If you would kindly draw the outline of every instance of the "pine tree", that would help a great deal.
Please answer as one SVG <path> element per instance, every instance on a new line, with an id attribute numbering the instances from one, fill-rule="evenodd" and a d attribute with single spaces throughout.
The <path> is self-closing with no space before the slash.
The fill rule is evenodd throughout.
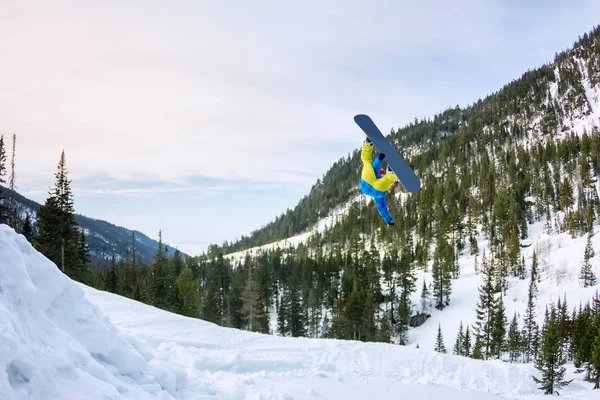
<path id="1" fill-rule="evenodd" d="M 390 315 L 390 311 L 384 311 L 382 316 L 379 320 L 380 329 L 377 331 L 375 341 L 377 342 L 388 343 L 390 342 L 390 338 L 392 334 Z"/>
<path id="2" fill-rule="evenodd" d="M 11 227 L 16 230 L 17 228 L 18 217 L 17 210 L 17 205 L 14 196 L 16 189 L 15 184 L 16 180 L 15 167 L 16 145 L 16 136 L 17 135 L 13 134 L 13 142 L 11 160 L 11 172 L 9 182 L 9 186 L 10 192 L 8 206 L 8 222 Z"/>
<path id="3" fill-rule="evenodd" d="M 25 237 L 32 245 L 36 246 L 35 239 L 35 233 L 33 225 L 31 222 L 31 219 L 28 213 L 26 216 L 23 226 L 23 230 L 22 233 Z"/>
<path id="4" fill-rule="evenodd" d="M 149 280 L 149 295 L 152 305 L 167 311 L 174 311 L 178 308 L 176 306 L 179 299 L 179 295 L 176 288 L 175 281 L 176 279 L 170 265 L 167 255 L 167 250 L 162 241 L 162 233 L 159 229 L 159 235 L 158 248 L 151 269 Z"/>
<path id="5" fill-rule="evenodd" d="M 471 358 L 475 359 L 482 360 L 484 359 L 483 354 L 482 344 L 480 338 L 480 336 L 476 335 L 476 338 L 473 350 L 471 354 Z"/>
<path id="6" fill-rule="evenodd" d="M 495 311 L 493 317 L 492 325 L 493 325 L 491 337 L 491 354 L 497 358 L 501 358 L 502 353 L 505 349 L 506 341 L 505 342 L 507 320 L 505 314 L 505 309 L 503 301 L 502 296 L 499 296 L 495 307 Z"/>
<path id="7" fill-rule="evenodd" d="M 586 246 L 584 252 L 584 257 L 579 278 L 581 281 L 583 286 L 586 287 L 592 286 L 596 284 L 596 277 L 593 270 L 590 260 L 594 255 L 594 251 L 591 242 L 591 237 L 588 232 Z"/>
<path id="8" fill-rule="evenodd" d="M 538 387 L 544 391 L 544 394 L 559 394 L 558 389 L 568 385 L 572 380 L 566 381 L 564 378 L 566 371 L 564 365 L 566 362 L 566 358 L 562 349 L 562 341 L 560 336 L 558 317 L 553 306 L 548 318 L 548 313 L 542 332 L 542 339 L 539 353 L 534 366 L 539 370 L 542 376 L 541 378 L 533 377 L 534 381 L 542 386 Z"/>
<path id="9" fill-rule="evenodd" d="M 172 266 L 173 264 L 173 269 L 176 277 L 178 277 L 183 269 L 184 265 L 184 263 L 181 252 L 177 249 L 176 249 L 171 260 Z"/>
<path id="10" fill-rule="evenodd" d="M 79 242 L 79 233 L 74 216 L 73 194 L 70 186 L 71 182 L 68 178 L 65 155 L 63 150 L 55 175 L 56 179 L 55 186 L 42 206 L 38 211 L 37 217 L 38 227 L 38 250 L 58 266 L 61 270 L 74 279 L 76 274 L 76 267 L 79 262 L 78 246 Z"/>
<path id="11" fill-rule="evenodd" d="M 563 351 L 567 354 L 568 352 L 570 331 L 569 327 L 570 323 L 567 303 L 566 294 L 564 294 L 563 300 L 558 299 L 557 306 L 557 321 L 558 329 L 561 340 L 563 344 Z"/>
<path id="12" fill-rule="evenodd" d="M 529 363 L 532 358 L 535 359 L 538 353 L 538 340 L 539 328 L 536 321 L 536 315 L 535 310 L 536 306 L 534 300 L 536 296 L 537 288 L 537 259 L 534 251 L 533 257 L 533 261 L 528 296 L 527 306 L 524 317 L 524 323 L 522 335 L 523 345 L 523 349 L 525 357 L 525 362 Z"/>
<path id="13" fill-rule="evenodd" d="M 404 251 L 401 256 L 398 268 L 398 281 L 401 291 L 398 307 L 398 321 L 397 328 L 399 344 L 404 345 L 408 344 L 408 335 L 410 319 L 412 307 L 411 297 L 416 288 L 415 282 L 416 280 L 413 269 L 413 265 L 408 252 Z"/>
<path id="14" fill-rule="evenodd" d="M 435 252 L 432 272 L 433 278 L 433 295 L 435 299 L 436 308 L 442 309 L 449 304 L 449 297 L 451 293 L 451 285 L 454 260 L 454 252 L 452 248 L 448 243 L 441 233 L 438 238 Z"/>
<path id="15" fill-rule="evenodd" d="M 591 361 L 590 366 L 593 370 L 594 389 L 600 389 L 600 328 L 598 328 L 593 346 L 592 353 L 592 357 Z"/>
<path id="16" fill-rule="evenodd" d="M 296 282 L 292 282 L 289 292 L 290 298 L 290 302 L 289 325 L 290 333 L 292 337 L 302 337 L 306 335 L 305 324 L 304 311 L 304 306 L 301 292 L 300 291 Z"/>
<path id="17" fill-rule="evenodd" d="M 479 288 L 479 299 L 476 308 L 476 331 L 483 353 L 484 359 L 489 358 L 492 353 L 493 343 L 494 321 L 494 317 L 497 312 L 497 302 L 495 294 L 496 288 L 494 284 L 494 264 L 484 258 L 482 267 L 483 283 Z"/>
<path id="18" fill-rule="evenodd" d="M 447 352 L 445 346 L 441 329 L 441 324 L 439 324 L 438 327 L 438 331 L 436 340 L 435 349 L 434 349 L 436 352 L 445 353 Z"/>
<path id="19" fill-rule="evenodd" d="M 176 280 L 175 284 L 176 284 L 180 298 L 181 309 L 178 311 L 182 314 L 189 317 L 198 317 L 200 313 L 200 286 L 198 281 L 193 278 L 193 274 L 189 266 L 185 266 Z"/>
<path id="20" fill-rule="evenodd" d="M 522 351 L 522 345 L 521 334 L 519 328 L 516 311 L 515 312 L 508 331 L 507 350 L 509 354 L 509 358 L 511 362 L 516 362 L 518 358 Z"/>
<path id="21" fill-rule="evenodd" d="M 464 338 L 462 345 L 462 355 L 466 357 L 471 357 L 471 339 L 470 328 L 467 324 L 467 327 L 465 331 Z"/>
<path id="22" fill-rule="evenodd" d="M 115 258 L 115 254 L 113 252 L 111 259 L 111 265 L 108 272 L 106 276 L 106 281 L 105 286 L 107 291 L 114 293 L 117 293 L 118 276 Z"/>
<path id="23" fill-rule="evenodd" d="M 7 211 L 5 202 L 4 191 L 4 186 L 6 183 L 6 177 L 5 179 L 6 171 L 6 151 L 4 141 L 4 136 L 0 134 L 0 223 L 7 223 Z"/>
<path id="24" fill-rule="evenodd" d="M 517 272 L 519 279 L 524 280 L 525 280 L 526 276 L 526 266 L 524 257 L 523 254 L 518 265 Z"/>
<path id="25" fill-rule="evenodd" d="M 90 250 L 85 236 L 84 230 L 82 228 L 80 235 L 77 250 L 77 263 L 72 274 L 75 279 L 80 282 L 90 285 L 92 282 L 93 272 L 91 264 Z"/>
<path id="26" fill-rule="evenodd" d="M 429 308 L 430 296 L 430 292 L 427 286 L 425 279 L 424 278 L 421 293 L 421 306 L 422 312 L 427 312 Z"/>
<path id="27" fill-rule="evenodd" d="M 255 332 L 265 332 L 266 327 L 261 324 L 264 322 L 264 307 L 260 298 L 258 288 L 251 273 L 246 282 L 241 298 L 243 304 L 242 309 L 242 313 L 247 325 L 248 330 Z"/>
<path id="28" fill-rule="evenodd" d="M 456 355 L 465 355 L 463 354 L 464 346 L 464 342 L 465 338 L 463 330 L 463 324 L 461 320 L 459 327 L 459 329 L 453 349 L 453 354 Z"/>
<path id="29" fill-rule="evenodd" d="M 538 289 L 537 285 L 540 281 L 539 270 L 538 271 L 539 265 L 539 264 L 535 250 L 533 253 L 532 262 L 531 272 L 530 293 L 531 291 L 533 297 L 535 298 L 537 297 Z"/>
<path id="30" fill-rule="evenodd" d="M 289 327 L 289 323 L 290 303 L 290 296 L 288 290 L 284 290 L 282 297 L 279 303 L 279 307 L 277 311 L 277 332 L 282 336 L 287 336 L 290 330 Z"/>

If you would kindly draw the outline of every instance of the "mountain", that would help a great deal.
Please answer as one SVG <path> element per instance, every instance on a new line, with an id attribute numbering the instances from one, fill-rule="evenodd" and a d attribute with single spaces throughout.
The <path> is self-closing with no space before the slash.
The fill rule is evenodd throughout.
<path id="1" fill-rule="evenodd" d="M 513 333 L 528 329 L 528 337 L 542 339 L 537 333 L 552 325 L 547 317 L 562 306 L 563 325 L 581 324 L 576 330 L 561 328 L 563 361 L 583 370 L 589 366 L 589 351 L 600 327 L 600 313 L 595 321 L 575 322 L 596 304 L 600 269 L 600 183 L 600 27 L 582 36 L 570 50 L 556 55 L 554 61 L 525 74 L 493 94 L 467 108 L 456 107 L 426 120 L 416 121 L 390 133 L 390 139 L 401 149 L 424 183 L 418 194 L 404 194 L 398 184 L 387 195 L 389 209 L 397 224 L 386 227 L 373 202 L 358 192 L 360 161 L 358 152 L 337 161 L 295 208 L 250 235 L 220 248 L 224 258 L 230 262 L 231 283 L 221 284 L 214 277 L 223 263 L 208 264 L 208 286 L 227 294 L 228 290 L 240 292 L 251 279 L 257 281 L 259 297 L 266 305 L 269 317 L 268 332 L 283 336 L 304 336 L 394 343 L 431 350 L 437 343 L 438 329 L 443 333 L 447 346 L 460 338 L 461 325 L 485 343 L 483 353 L 471 357 L 531 364 L 538 348 L 532 339 L 511 355 L 507 350 L 509 321 L 514 318 Z M 199 315 L 218 323 L 236 314 L 225 307 L 227 296 L 220 296 L 220 313 Z M 583 346 L 578 335 L 585 330 L 592 332 Z M 233 321 L 233 325 L 244 329 L 244 322 Z"/>
<path id="2" fill-rule="evenodd" d="M 417 120 L 399 129 L 392 129 L 388 139 L 401 150 L 416 173 L 428 183 L 422 192 L 426 193 L 434 184 L 448 178 L 451 172 L 444 167 L 450 163 L 458 163 L 452 172 L 453 183 L 460 184 L 460 192 L 477 191 L 478 179 L 468 172 L 473 169 L 478 170 L 484 157 L 486 163 L 498 162 L 508 170 L 509 157 L 514 158 L 520 146 L 525 153 L 538 146 L 576 134 L 581 138 L 584 133 L 591 135 L 600 118 L 600 29 L 596 28 L 575 41 L 572 49 L 556 54 L 554 61 L 525 73 L 496 92 L 464 108 L 457 106 L 428 119 Z M 335 209 L 343 208 L 359 194 L 360 155 L 358 151 L 337 161 L 313 186 L 308 194 L 301 199 L 295 208 L 289 209 L 273 221 L 233 242 L 222 244 L 223 252 L 230 253 L 281 240 L 307 232 Z M 369 230 L 382 226 L 376 218 L 360 229 Z M 362 214 L 368 206 L 364 204 L 357 212 Z M 398 194 L 399 190 L 397 186 L 391 193 Z"/>
<path id="3" fill-rule="evenodd" d="M 125 256 L 127 249 L 131 250 L 132 244 L 132 236 L 135 232 L 135 241 L 136 256 L 142 263 L 151 264 L 158 249 L 158 242 L 152 239 L 140 232 L 117 226 L 109 222 L 84 216 L 85 215 L 75 214 L 75 219 L 78 225 L 83 228 L 86 235 L 87 242 L 90 248 L 90 254 L 94 265 L 98 266 L 107 265 L 114 252 L 117 260 Z M 35 223 L 35 216 L 41 205 L 38 203 L 23 196 L 16 192 L 11 192 L 10 189 L 4 188 L 4 195 L 7 199 L 12 195 L 16 202 L 22 224 L 27 214 Z M 172 255 L 175 249 L 169 246 L 168 249 L 168 255 Z"/>
<path id="4" fill-rule="evenodd" d="M 429 349 L 416 349 L 388 344 L 277 337 L 221 327 L 211 323 L 166 312 L 120 296 L 96 290 L 71 280 L 8 226 L 0 225 L 0 338 L 0 398 L 8 400 L 29 399 L 176 399 L 243 399 L 386 398 L 392 393 L 401 393 L 405 397 L 449 400 L 538 399 L 542 396 L 531 377 L 538 372 L 530 365 L 483 361 L 437 353 Z M 596 394 L 571 365 L 566 376 L 575 381 L 561 392 L 561 397 L 568 399 L 592 399 Z"/>

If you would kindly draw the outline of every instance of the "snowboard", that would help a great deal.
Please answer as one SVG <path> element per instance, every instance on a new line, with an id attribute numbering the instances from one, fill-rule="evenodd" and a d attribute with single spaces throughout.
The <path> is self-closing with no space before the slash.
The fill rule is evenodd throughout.
<path id="1" fill-rule="evenodd" d="M 369 116 L 360 113 L 353 118 L 357 124 L 374 144 L 375 148 L 381 153 L 385 154 L 384 162 L 385 160 L 397 176 L 406 190 L 412 193 L 418 192 L 421 187 L 421 182 L 419 178 L 405 161 L 401 154 L 393 147 L 380 131 Z"/>

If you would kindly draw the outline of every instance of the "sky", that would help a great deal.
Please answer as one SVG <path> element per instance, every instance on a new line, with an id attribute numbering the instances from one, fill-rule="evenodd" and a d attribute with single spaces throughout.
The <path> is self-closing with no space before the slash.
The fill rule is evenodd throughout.
<path id="1" fill-rule="evenodd" d="M 16 171 L 18 192 L 42 204 L 54 182 L 54 173 L 63 148 L 75 198 L 75 212 L 140 231 L 157 240 L 160 229 L 165 242 L 193 256 L 202 253 L 209 244 L 230 242 L 264 225 L 296 204 L 333 163 L 357 149 L 365 136 L 352 119 L 355 114 L 369 114 L 384 133 L 455 106 L 466 106 L 496 91 L 525 72 L 552 61 L 555 54 L 570 47 L 577 38 L 600 23 L 600 1 L 495 1 L 456 0 L 452 2 L 364 1 L 194 1 L 106 0 L 101 2 L 0 0 L 0 134 L 17 136 Z"/>

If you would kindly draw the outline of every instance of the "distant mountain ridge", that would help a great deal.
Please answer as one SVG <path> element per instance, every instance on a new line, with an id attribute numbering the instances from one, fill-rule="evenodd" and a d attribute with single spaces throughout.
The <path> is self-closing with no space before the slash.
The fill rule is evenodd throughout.
<path id="1" fill-rule="evenodd" d="M 146 235 L 138 231 L 115 225 L 106 221 L 92 218 L 79 214 L 75 214 L 75 219 L 78 225 L 83 228 L 85 233 L 87 242 L 90 248 L 92 261 L 95 266 L 102 266 L 107 264 L 114 253 L 117 260 L 125 257 L 126 252 L 132 248 L 132 234 L 135 233 L 135 246 L 136 256 L 139 261 L 148 264 L 152 262 L 157 251 L 158 247 L 158 242 L 150 238 Z M 12 193 L 19 209 L 19 216 L 22 221 L 29 215 L 33 222 L 36 220 L 36 213 L 42 205 L 23 196 L 17 192 L 11 192 L 10 189 L 3 188 L 4 195 L 7 199 Z M 168 245 L 168 256 L 173 255 L 175 249 Z M 188 256 L 186 253 L 181 254 Z"/>

